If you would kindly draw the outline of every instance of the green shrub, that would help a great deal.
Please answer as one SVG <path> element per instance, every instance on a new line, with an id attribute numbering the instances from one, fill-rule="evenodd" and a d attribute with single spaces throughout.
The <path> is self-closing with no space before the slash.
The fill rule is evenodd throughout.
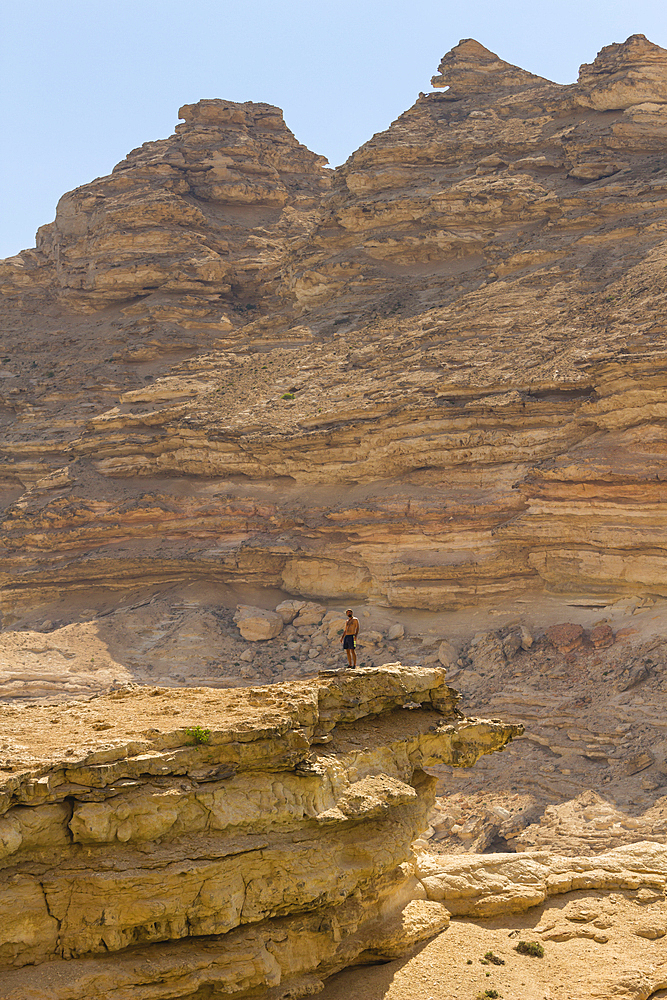
<path id="1" fill-rule="evenodd" d="M 281 397 L 281 399 L 286 400 L 291 400 L 295 398 L 294 393 L 289 392 L 285 392 Z"/>
<path id="2" fill-rule="evenodd" d="M 500 966 L 505 964 L 505 960 L 498 956 L 494 954 L 495 953 L 491 950 L 486 952 L 484 956 L 484 960 L 489 963 L 495 965 Z"/>
<path id="3" fill-rule="evenodd" d="M 206 744 L 210 741 L 211 731 L 210 729 L 205 729 L 200 726 L 194 726 L 185 729 L 186 734 L 191 740 L 193 745 L 197 745 Z"/>
<path id="4" fill-rule="evenodd" d="M 515 946 L 515 950 L 520 954 L 529 955 L 529 956 L 542 958 L 544 955 L 544 948 L 539 942 L 530 942 L 521 941 Z"/>

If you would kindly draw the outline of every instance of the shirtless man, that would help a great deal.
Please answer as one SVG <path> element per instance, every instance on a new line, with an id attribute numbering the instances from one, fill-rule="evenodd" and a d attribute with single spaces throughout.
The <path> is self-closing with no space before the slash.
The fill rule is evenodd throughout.
<path id="1" fill-rule="evenodd" d="M 350 609 L 346 610 L 347 619 L 341 640 L 343 647 L 347 654 L 348 667 L 352 668 L 356 668 L 356 640 L 359 630 L 359 622 L 357 618 L 353 616 L 353 611 Z"/>

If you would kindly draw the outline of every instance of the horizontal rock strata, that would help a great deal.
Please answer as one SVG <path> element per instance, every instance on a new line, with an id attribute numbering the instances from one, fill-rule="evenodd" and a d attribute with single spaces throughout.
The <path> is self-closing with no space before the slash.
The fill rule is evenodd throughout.
<path id="1" fill-rule="evenodd" d="M 351 995 L 383 996 L 388 1000 L 406 1000 L 411 996 L 437 996 L 439 991 L 453 997 L 547 997 L 561 994 L 576 1000 L 648 1000 L 664 994 L 667 941 L 665 934 L 665 864 L 667 848 L 642 843 L 596 856 L 557 854 L 476 854 L 463 859 L 420 856 L 417 867 L 433 898 L 443 896 L 458 915 L 444 932 L 417 950 L 413 956 L 387 965 L 345 971 L 325 985 L 323 1000 L 342 1000 Z"/>
<path id="2" fill-rule="evenodd" d="M 55 221 L 39 231 L 38 247 L 0 265 L 7 352 L 0 374 L 4 515 L 0 536 L 5 611 L 111 577 L 122 588 L 196 579 L 277 587 L 297 597 L 371 598 L 396 607 L 459 608 L 538 588 L 566 594 L 665 593 L 664 465 L 667 370 L 665 335 L 665 163 L 667 53 L 638 35 L 606 49 L 567 87 L 512 67 L 475 41 L 465 40 L 444 58 L 431 92 L 332 172 L 293 138 L 275 107 L 214 100 L 184 107 L 176 135 L 135 149 L 112 173 L 63 197 Z"/>
<path id="3" fill-rule="evenodd" d="M 6 293 L 49 282 L 59 297 L 73 308 L 88 311 L 157 291 L 185 294 L 186 298 L 159 305 L 152 315 L 196 325 L 198 320 L 218 331 L 230 328 L 229 319 L 205 315 L 234 295 L 254 302 L 260 287 L 264 296 L 279 267 L 288 242 L 308 231 L 311 214 L 330 183 L 323 159 L 299 144 L 284 123 L 280 109 L 264 104 L 208 100 L 180 108 L 179 117 L 185 120 L 170 139 L 144 143 L 115 167 L 113 173 L 62 196 L 54 222 L 39 229 L 36 250 L 8 260 L 0 270 L 1 289 Z M 187 294 L 203 293 L 204 299 L 188 302 Z"/>
<path id="4" fill-rule="evenodd" d="M 449 913 L 441 904 L 426 899 L 408 865 L 411 844 L 433 802 L 435 781 L 422 769 L 437 762 L 469 767 L 483 754 L 502 748 L 522 727 L 461 717 L 441 670 L 395 666 L 320 676 L 320 680 L 235 692 L 123 688 L 93 701 L 102 731 L 115 721 L 113 742 L 77 747 L 77 706 L 0 711 L 1 728 L 20 739 L 35 733 L 23 766 L 2 781 L 0 832 L 2 879 L 0 906 L 3 997 L 107 998 L 112 985 L 125 998 L 200 996 L 202 989 L 243 998 L 271 986 L 279 996 L 304 996 L 323 977 L 365 955 L 387 958 L 446 927 Z M 183 727 L 172 729 L 175 714 L 183 714 Z M 67 960 L 66 983 L 60 979 L 61 961 Z"/>
<path id="5" fill-rule="evenodd" d="M 642 842 L 597 855 L 571 857 L 542 852 L 511 854 L 472 855 L 464 857 L 448 857 L 422 854 L 414 869 L 427 890 L 428 898 L 443 902 L 452 914 L 485 917 L 501 913 L 519 912 L 542 903 L 549 897 L 577 890 L 630 890 L 649 889 L 654 891 L 656 902 L 667 887 L 667 846 Z"/>

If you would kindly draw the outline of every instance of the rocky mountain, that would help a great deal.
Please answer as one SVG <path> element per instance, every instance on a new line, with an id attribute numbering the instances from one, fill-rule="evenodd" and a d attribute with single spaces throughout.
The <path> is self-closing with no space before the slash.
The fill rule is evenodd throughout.
<path id="1" fill-rule="evenodd" d="M 3 893 L 3 1000 L 117 996 L 122 999 L 261 995 L 279 1000 L 318 992 L 325 978 L 352 963 L 390 962 L 392 986 L 369 972 L 364 994 L 342 977 L 323 988 L 325 998 L 427 999 L 445 978 L 459 1000 L 499 993 L 550 997 L 576 974 L 572 997 L 657 998 L 667 989 L 664 968 L 667 815 L 667 617 L 665 485 L 667 442 L 667 51 L 636 35 L 603 49 L 571 85 L 558 85 L 505 62 L 474 40 L 464 40 L 443 58 L 429 93 L 336 169 L 298 143 L 273 106 L 210 99 L 182 108 L 174 136 L 135 149 L 110 174 L 65 195 L 33 248 L 0 263 L 0 642 Z M 342 663 L 339 636 L 348 603 L 360 617 L 359 675 L 326 673 Z M 450 913 L 459 919 L 402 970 L 391 959 L 447 926 Z M 540 971 L 509 944 L 520 933 L 547 950 Z M 510 720 L 462 720 L 440 667 L 461 692 L 464 710 Z M 511 748 L 460 768 L 512 737 Z M 502 971 L 485 954 L 504 954 Z"/>
<path id="2" fill-rule="evenodd" d="M 639 35 L 605 49 L 572 86 L 557 85 L 511 66 L 469 39 L 443 58 L 436 88 L 334 171 L 296 142 L 273 107 L 209 100 L 185 107 L 175 136 L 135 149 L 111 174 L 62 197 L 55 222 L 39 230 L 38 246 L 3 264 L 3 476 L 8 501 L 2 527 L 4 610 L 112 579 L 128 587 L 198 579 L 276 587 L 298 597 L 371 599 L 395 607 L 451 609 L 535 589 L 608 597 L 664 591 L 663 519 L 666 113 L 667 53 Z"/>

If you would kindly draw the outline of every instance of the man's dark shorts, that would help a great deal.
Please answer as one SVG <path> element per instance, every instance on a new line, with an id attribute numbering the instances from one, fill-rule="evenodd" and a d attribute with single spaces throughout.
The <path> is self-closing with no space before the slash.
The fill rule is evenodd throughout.
<path id="1" fill-rule="evenodd" d="M 355 649 L 355 637 L 350 635 L 345 635 L 343 641 L 343 650 L 351 649 Z"/>

